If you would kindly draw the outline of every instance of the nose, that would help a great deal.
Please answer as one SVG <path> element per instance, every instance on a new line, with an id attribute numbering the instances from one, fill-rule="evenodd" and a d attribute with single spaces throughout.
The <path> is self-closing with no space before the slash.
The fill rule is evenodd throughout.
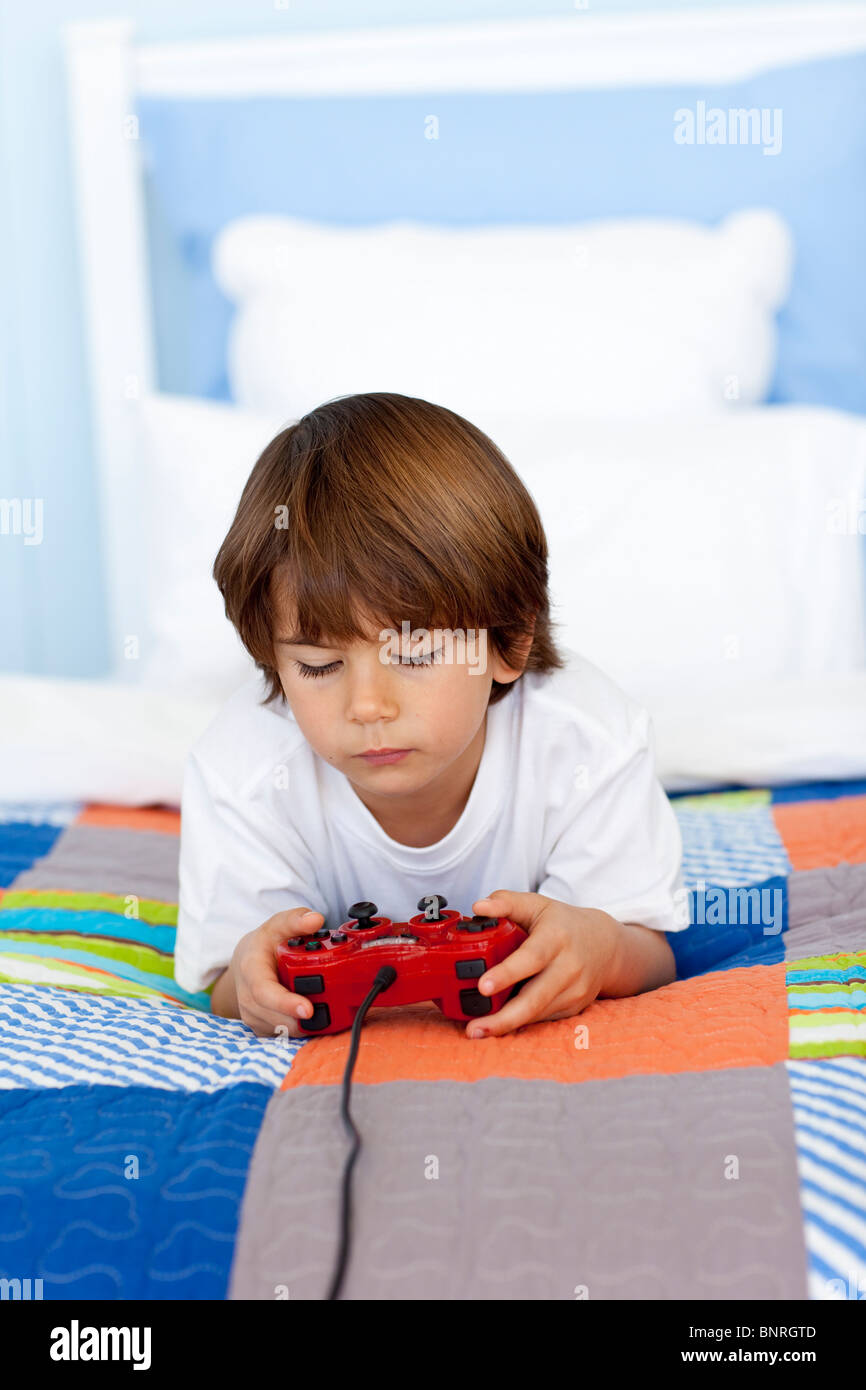
<path id="1" fill-rule="evenodd" d="M 395 719 L 400 711 L 395 697 L 393 676 L 388 667 L 379 661 L 377 655 L 371 654 L 370 658 L 355 664 L 351 673 L 348 690 L 347 719 L 366 725 Z"/>

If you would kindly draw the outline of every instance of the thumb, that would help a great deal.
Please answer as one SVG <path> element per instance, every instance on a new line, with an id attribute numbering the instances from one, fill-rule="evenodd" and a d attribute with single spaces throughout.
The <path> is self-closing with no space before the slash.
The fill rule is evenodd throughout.
<path id="1" fill-rule="evenodd" d="M 323 926 L 325 920 L 323 914 L 305 907 L 298 907 L 277 912 L 263 925 L 270 936 L 279 941 L 291 936 L 308 933 L 318 930 Z"/>
<path id="2" fill-rule="evenodd" d="M 507 918 L 529 931 L 552 900 L 537 893 L 521 892 L 513 892 L 509 890 L 497 890 L 487 897 L 479 899 L 473 903 L 474 914 Z"/>

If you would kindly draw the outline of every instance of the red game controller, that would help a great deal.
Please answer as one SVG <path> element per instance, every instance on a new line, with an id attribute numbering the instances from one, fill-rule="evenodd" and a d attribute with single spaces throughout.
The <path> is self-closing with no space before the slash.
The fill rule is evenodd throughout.
<path id="1" fill-rule="evenodd" d="M 446 1017 L 464 1021 L 498 1011 L 517 987 L 513 986 L 489 996 L 482 995 L 473 982 L 513 952 L 526 938 L 525 930 L 507 918 L 466 917 L 454 910 L 446 911 L 446 900 L 437 894 L 419 900 L 419 914 L 404 923 L 377 916 L 376 904 L 360 901 L 349 908 L 350 919 L 334 931 L 323 928 L 309 935 L 291 938 L 276 949 L 277 969 L 282 984 L 292 992 L 310 997 L 314 1009 L 311 1018 L 298 1020 L 301 1028 L 310 1033 L 334 1033 L 350 1028 L 382 965 L 391 965 L 397 972 L 397 979 L 376 998 L 376 1006 L 404 1005 L 432 1000 Z"/>

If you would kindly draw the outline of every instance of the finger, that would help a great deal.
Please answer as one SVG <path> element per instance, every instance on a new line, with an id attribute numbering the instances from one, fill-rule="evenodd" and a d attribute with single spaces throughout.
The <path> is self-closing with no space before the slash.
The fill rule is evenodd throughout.
<path id="1" fill-rule="evenodd" d="M 320 912 L 304 907 L 297 907 L 277 912 L 263 924 L 262 931 L 268 938 L 279 942 L 294 935 L 305 934 L 318 930 L 324 925 L 324 916 Z"/>
<path id="2" fill-rule="evenodd" d="M 247 975 L 243 991 L 239 991 L 238 1004 L 242 1011 L 266 1024 L 268 1033 L 285 1026 L 287 1022 L 311 1017 L 314 1009 L 308 999 L 285 988 L 278 977 L 274 949 L 288 938 L 298 934 L 308 934 L 319 929 L 325 920 L 321 913 L 304 907 L 297 907 L 274 914 L 263 926 L 263 934 L 251 948 L 246 964 Z"/>
<path id="3" fill-rule="evenodd" d="M 513 892 L 509 890 L 496 890 L 492 894 L 473 903 L 473 912 L 480 915 L 508 918 L 529 931 L 553 900 L 535 893 Z"/>
<path id="4" fill-rule="evenodd" d="M 597 996 L 593 991 L 583 991 L 575 986 L 573 979 L 567 988 L 550 1000 L 539 1014 L 528 1022 L 558 1021 L 579 1015 L 596 1000 Z M 480 1026 L 481 1030 L 486 1030 L 488 1026 L 486 1019 Z M 500 1018 L 505 1011 L 503 1008 L 494 1018 Z M 467 1036 L 475 1036 L 467 1027 Z M 481 1032 L 480 1036 L 486 1036 L 486 1031 Z"/>
<path id="5" fill-rule="evenodd" d="M 558 955 L 560 950 L 560 942 L 541 933 L 529 937 L 507 957 L 482 975 L 479 979 L 477 987 L 482 994 L 489 995 L 499 992 L 523 980 L 536 975 Z"/>
<path id="6" fill-rule="evenodd" d="M 252 1008 L 242 1013 L 242 1021 L 258 1036 L 265 1038 L 299 1037 L 303 1035 L 297 1020 L 286 1018 L 274 1023 L 268 1016 L 257 1014 Z"/>
<path id="7" fill-rule="evenodd" d="M 251 1006 L 255 1011 L 285 1018 L 287 1016 L 308 1018 L 312 1013 L 312 1005 L 307 997 L 288 989 L 276 978 L 263 978 L 247 979 L 245 993 Z"/>
<path id="8" fill-rule="evenodd" d="M 486 1016 L 481 1020 L 474 1019 L 467 1025 L 466 1036 L 472 1038 L 506 1033 L 544 1016 L 544 1012 L 552 1000 L 561 993 L 564 982 L 562 972 L 554 966 L 548 966 L 525 985 L 519 994 L 509 1001 L 497 1012 Z"/>
<path id="9" fill-rule="evenodd" d="M 244 1018 L 254 1017 L 262 1023 L 268 1033 L 275 1033 L 281 1028 L 298 1026 L 299 1022 L 310 1017 L 312 1012 L 310 1002 L 302 997 L 285 992 L 286 997 L 292 1002 L 288 1007 L 283 1005 L 282 1001 L 275 1007 L 271 993 L 266 993 L 266 1001 L 262 1000 L 258 992 L 244 991 L 238 996 L 238 1008 Z"/>

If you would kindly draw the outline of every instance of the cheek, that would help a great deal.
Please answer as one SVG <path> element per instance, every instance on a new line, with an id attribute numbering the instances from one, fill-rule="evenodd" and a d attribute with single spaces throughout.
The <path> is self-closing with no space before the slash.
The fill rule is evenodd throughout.
<path id="1" fill-rule="evenodd" d="M 313 680 L 305 680 L 300 677 L 283 677 L 283 688 L 295 719 L 298 725 L 308 742 L 317 749 L 323 742 L 327 744 L 329 731 L 332 733 L 335 725 L 327 692 L 314 688 L 318 683 Z"/>
<path id="2" fill-rule="evenodd" d="M 487 706 L 489 692 L 482 679 L 469 676 L 465 670 L 450 673 L 450 679 L 444 681 L 435 691 L 431 689 L 424 703 L 424 714 L 430 725 L 438 729 L 450 742 L 457 743 L 474 734 L 483 718 Z"/>

